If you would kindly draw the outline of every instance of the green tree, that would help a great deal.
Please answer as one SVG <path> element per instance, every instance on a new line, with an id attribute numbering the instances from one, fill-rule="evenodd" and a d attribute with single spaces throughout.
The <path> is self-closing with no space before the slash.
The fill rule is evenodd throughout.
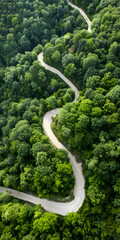
<path id="1" fill-rule="evenodd" d="M 47 235 L 50 234 L 52 234 L 56 232 L 57 231 L 58 223 L 58 218 L 56 214 L 47 212 L 45 213 L 39 218 L 34 220 L 33 225 L 33 231 L 36 237 L 40 237 L 41 235 L 41 239 L 42 239 L 46 238 L 47 240 Z"/>
<path id="2" fill-rule="evenodd" d="M 90 199 L 90 200 L 93 204 L 94 205 L 98 204 L 103 201 L 105 200 L 105 195 L 104 191 L 100 189 L 100 185 L 101 183 L 100 179 L 96 176 L 96 180 L 95 178 L 95 174 L 94 176 L 89 178 L 89 182 L 91 183 L 89 187 L 87 192 L 88 196 Z"/>
<path id="3" fill-rule="evenodd" d="M 42 151 L 37 153 L 36 164 L 39 165 L 44 165 L 42 166 L 48 165 L 49 161 L 47 158 L 47 153 Z"/>
<path id="4" fill-rule="evenodd" d="M 10 140 L 12 141 L 17 140 L 24 141 L 28 142 L 32 134 L 32 130 L 30 126 L 26 120 L 21 120 L 15 125 L 15 129 L 14 127 L 10 135 Z"/>
<path id="5" fill-rule="evenodd" d="M 72 78 L 74 75 L 76 71 L 76 68 L 74 63 L 69 63 L 65 68 L 64 73 L 65 71 L 65 73 L 68 78 Z"/>
<path id="6" fill-rule="evenodd" d="M 84 114 L 89 115 L 91 113 L 92 107 L 92 101 L 88 99 L 83 99 L 80 104 L 79 108 L 78 109 L 79 114 Z"/>
<path id="7" fill-rule="evenodd" d="M 97 68 L 99 61 L 98 56 L 95 54 L 93 54 L 89 53 L 87 57 L 87 59 L 86 57 L 83 61 L 83 68 L 86 70 L 91 67 Z"/>
<path id="8" fill-rule="evenodd" d="M 61 130 L 62 132 L 62 136 L 66 138 L 68 138 L 70 135 L 71 131 L 72 130 L 64 126 L 62 126 Z"/>
<path id="9" fill-rule="evenodd" d="M 25 142 L 21 142 L 18 146 L 17 150 L 18 148 L 17 153 L 18 151 L 18 157 L 19 161 L 24 163 L 25 160 L 25 162 L 28 161 L 30 152 L 30 145 L 29 144 Z"/>
<path id="10" fill-rule="evenodd" d="M 58 162 L 56 165 L 56 170 L 57 172 L 56 181 L 57 179 L 60 180 L 61 183 L 59 187 L 59 191 L 64 195 L 68 195 L 70 190 L 73 186 L 74 182 L 73 171 L 71 164 L 72 163 L 65 164 L 67 163 Z M 69 181 L 69 185 L 68 183 Z"/>
<path id="11" fill-rule="evenodd" d="M 99 77 L 101 76 L 93 76 L 91 78 L 90 76 L 87 80 L 86 85 L 87 88 L 97 89 L 95 88 L 99 87 L 101 78 Z"/>
<path id="12" fill-rule="evenodd" d="M 31 43 L 27 37 L 28 36 L 24 35 L 20 38 L 19 42 L 22 52 L 27 51 L 29 51 L 31 47 Z"/>
<path id="13" fill-rule="evenodd" d="M 36 238 L 31 234 L 25 236 L 21 239 L 24 240 L 36 240 Z"/>
<path id="14" fill-rule="evenodd" d="M 1 240 L 12 240 L 10 239 L 16 240 L 15 236 L 14 238 L 12 234 L 13 233 L 7 232 L 3 232 L 1 236 Z"/>
<path id="15" fill-rule="evenodd" d="M 102 114 L 102 109 L 99 107 L 96 107 L 92 108 L 91 116 L 94 117 L 100 117 Z"/>
<path id="16" fill-rule="evenodd" d="M 19 21 L 17 17 L 13 17 L 11 21 L 12 22 L 12 26 L 15 27 L 17 24 L 18 26 Z"/>
<path id="17" fill-rule="evenodd" d="M 47 109 L 49 110 L 53 109 L 57 107 L 57 101 L 55 97 L 56 96 L 51 96 L 47 98 L 46 101 Z"/>
<path id="18" fill-rule="evenodd" d="M 106 115 L 113 114 L 111 113 L 116 112 L 116 107 L 114 103 L 113 103 L 108 99 L 106 99 L 106 101 L 103 107 L 104 114 Z"/>
<path id="19" fill-rule="evenodd" d="M 114 55 L 118 55 L 119 53 L 120 47 L 118 43 L 116 42 L 115 42 L 111 44 L 109 49 L 109 53 L 113 53 Z"/>
<path id="20" fill-rule="evenodd" d="M 74 63 L 75 58 L 74 57 L 70 52 L 69 54 L 65 54 L 65 55 L 62 59 L 62 63 L 63 67 L 65 67 L 70 63 Z"/>
<path id="21" fill-rule="evenodd" d="M 120 86 L 118 85 L 117 85 L 111 89 L 106 95 L 107 98 L 111 100 L 110 101 L 114 103 L 119 99 L 120 95 Z"/>
<path id="22" fill-rule="evenodd" d="M 51 58 L 53 62 L 58 63 L 60 62 L 61 56 L 60 52 L 57 50 L 55 50 L 52 55 Z"/>
<path id="23" fill-rule="evenodd" d="M 16 176 L 10 175 L 6 175 L 3 181 L 4 186 L 10 188 L 16 188 L 18 184 L 18 177 Z"/>

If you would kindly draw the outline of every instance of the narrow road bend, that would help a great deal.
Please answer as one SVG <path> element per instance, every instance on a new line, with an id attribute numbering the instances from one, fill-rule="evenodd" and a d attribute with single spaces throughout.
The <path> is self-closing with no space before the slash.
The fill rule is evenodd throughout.
<path id="1" fill-rule="evenodd" d="M 87 22 L 88 26 L 88 32 L 91 32 L 91 21 L 90 20 L 84 11 L 80 8 L 74 4 L 72 3 L 68 0 L 67 0 L 68 4 L 69 5 L 74 8 L 78 10 L 85 20 Z"/>

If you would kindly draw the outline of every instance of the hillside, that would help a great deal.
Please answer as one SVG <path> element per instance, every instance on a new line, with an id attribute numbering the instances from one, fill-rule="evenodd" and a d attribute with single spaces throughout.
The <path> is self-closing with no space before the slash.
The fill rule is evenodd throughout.
<path id="1" fill-rule="evenodd" d="M 58 138 L 76 157 L 78 162 L 82 162 L 85 184 L 86 199 L 77 213 L 70 213 L 63 217 L 53 213 L 45 212 L 41 206 L 31 206 L 27 203 L 15 199 L 8 193 L 0 193 L 0 240 L 36 240 L 40 239 L 47 240 L 81 240 L 118 240 L 120 236 L 119 212 L 120 208 L 120 166 L 119 162 L 120 156 L 120 30 L 120 4 L 118 0 L 97 1 L 75 0 L 73 2 L 84 9 L 92 22 L 90 33 L 87 24 L 77 9 L 70 7 L 66 1 L 50 0 L 41 1 L 37 0 L 11 0 L 7 1 L 1 0 L 0 5 L 0 185 L 35 195 L 41 198 L 55 199 L 64 201 L 67 196 L 73 199 L 74 178 L 73 171 L 68 154 L 65 150 L 55 148 L 44 133 L 42 123 L 44 114 L 54 108 L 62 108 L 54 120 L 53 130 Z M 44 61 L 59 70 L 76 85 L 80 92 L 77 102 L 71 103 L 74 99 L 74 93 L 60 77 L 44 68 L 40 63 L 37 56 L 43 50 Z"/>

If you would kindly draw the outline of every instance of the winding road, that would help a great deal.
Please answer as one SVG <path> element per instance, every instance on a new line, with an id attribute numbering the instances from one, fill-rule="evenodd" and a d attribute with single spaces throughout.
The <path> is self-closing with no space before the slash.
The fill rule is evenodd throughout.
<path id="1" fill-rule="evenodd" d="M 62 203 L 64 202 L 57 202 L 50 200 L 45 199 L 41 199 L 37 197 L 32 196 L 32 195 L 21 192 L 16 191 L 18 190 L 9 189 L 11 188 L 0 187 L 0 192 L 10 191 L 12 196 L 30 202 L 34 204 L 41 204 L 46 211 L 53 212 L 64 216 L 65 215 L 69 212 L 77 212 L 78 210 L 81 206 L 84 200 L 85 196 L 85 190 L 84 188 L 85 182 L 82 171 L 82 167 L 80 163 L 77 163 L 74 156 L 66 149 L 64 145 L 63 145 L 59 142 L 54 134 L 51 129 L 52 118 L 56 116 L 56 114 L 58 114 L 60 109 L 55 109 L 53 110 L 48 112 L 44 115 L 43 120 L 43 128 L 45 133 L 49 138 L 51 142 L 55 147 L 65 149 L 68 153 L 68 155 L 72 164 L 75 180 L 74 190 L 73 191 L 74 195 L 74 199 L 70 202 Z M 78 89 L 70 82 L 70 80 L 65 77 L 61 72 L 43 62 L 43 53 L 38 54 L 38 60 L 40 61 L 41 65 L 45 67 L 46 69 L 51 71 L 58 75 L 73 89 L 75 93 L 75 97 L 74 102 L 76 102 L 78 97 L 79 93 Z M 73 4 L 71 3 L 67 0 L 68 4 L 77 9 L 78 9 L 88 24 L 88 31 L 91 32 L 90 28 L 91 22 L 83 10 L 77 7 Z"/>
<path id="2" fill-rule="evenodd" d="M 78 10 L 85 20 L 87 22 L 88 26 L 88 32 L 91 32 L 91 21 L 90 20 L 83 10 L 74 4 L 72 3 L 68 0 L 67 0 L 68 4 L 69 5 L 74 8 Z"/>

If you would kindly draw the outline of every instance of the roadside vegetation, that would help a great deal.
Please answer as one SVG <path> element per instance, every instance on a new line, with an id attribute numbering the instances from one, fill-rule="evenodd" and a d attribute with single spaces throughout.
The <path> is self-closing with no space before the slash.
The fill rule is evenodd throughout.
<path id="1" fill-rule="evenodd" d="M 0 185 L 48 198 L 52 195 L 65 197 L 69 195 L 74 185 L 73 171 L 66 152 L 62 150 L 55 149 L 44 134 L 42 128 L 42 117 L 48 111 L 57 107 L 63 107 L 54 121 L 54 127 L 60 140 L 65 142 L 69 150 L 78 156 L 82 162 L 85 179 L 86 198 L 83 205 L 77 213 L 71 213 L 64 217 L 51 213 L 47 213 L 39 206 L 31 206 L 12 198 L 9 193 L 0 194 L 0 240 L 36 240 L 40 239 L 47 240 L 81 240 L 118 240 L 120 236 L 120 218 L 119 214 L 120 204 L 120 177 L 119 173 L 120 145 L 120 23 L 120 3 L 116 0 L 97 1 L 75 0 L 74 2 L 85 9 L 92 19 L 91 34 L 87 30 L 87 24 L 77 10 L 73 9 L 67 5 L 67 1 L 48 0 L 40 1 L 10 0 L 6 1 L 1 0 L 0 5 L 0 126 Z M 62 80 L 54 74 L 44 69 L 37 60 L 37 56 L 42 50 L 44 54 L 44 60 L 64 73 L 81 91 L 77 103 L 71 103 L 74 98 L 74 94 Z"/>

